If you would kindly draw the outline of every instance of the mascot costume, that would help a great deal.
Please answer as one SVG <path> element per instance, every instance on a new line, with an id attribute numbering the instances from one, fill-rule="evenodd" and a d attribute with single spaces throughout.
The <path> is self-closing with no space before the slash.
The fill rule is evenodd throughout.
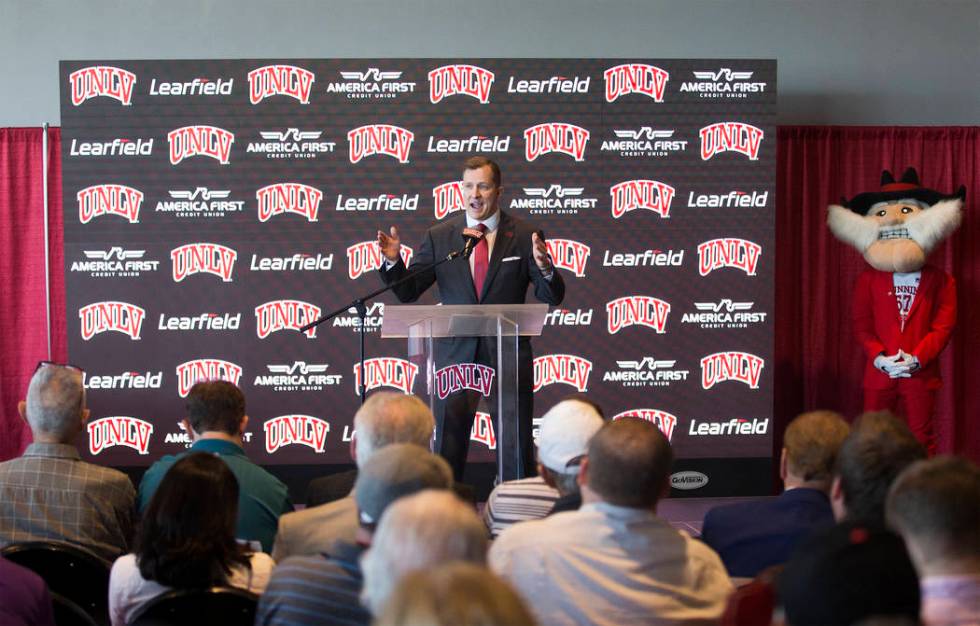
<path id="1" fill-rule="evenodd" d="M 960 225 L 965 186 L 950 196 L 922 187 L 915 170 L 910 167 L 897 183 L 889 171 L 882 172 L 881 191 L 861 193 L 841 206 L 831 205 L 828 211 L 828 226 L 837 238 L 859 250 L 870 266 L 858 277 L 853 298 L 853 321 L 857 337 L 867 356 L 863 381 L 865 410 L 896 410 L 901 400 L 911 430 L 932 455 L 937 451 L 931 418 L 937 389 L 942 385 L 937 358 L 947 343 L 955 326 L 957 306 L 954 278 L 942 270 L 926 263 L 926 256 Z"/>

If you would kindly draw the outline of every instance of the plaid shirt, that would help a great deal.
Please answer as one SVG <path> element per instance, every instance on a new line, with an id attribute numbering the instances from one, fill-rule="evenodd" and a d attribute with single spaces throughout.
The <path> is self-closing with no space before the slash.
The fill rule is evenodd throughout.
<path id="1" fill-rule="evenodd" d="M 0 463 L 0 545 L 31 540 L 52 540 L 78 544 L 111 561 L 128 550 L 133 532 L 135 491 L 128 476 L 116 470 L 82 462 L 76 448 L 65 444 L 34 443 L 29 445 L 22 457 Z"/>

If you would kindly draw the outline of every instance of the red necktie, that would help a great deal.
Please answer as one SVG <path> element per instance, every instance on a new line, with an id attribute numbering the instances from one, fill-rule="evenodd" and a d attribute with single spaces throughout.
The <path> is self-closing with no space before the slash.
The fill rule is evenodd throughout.
<path id="1" fill-rule="evenodd" d="M 478 302 L 480 299 L 488 269 L 488 245 L 486 237 L 486 233 L 487 229 L 486 225 L 481 223 L 476 226 L 484 235 L 473 249 L 473 278 Z"/>

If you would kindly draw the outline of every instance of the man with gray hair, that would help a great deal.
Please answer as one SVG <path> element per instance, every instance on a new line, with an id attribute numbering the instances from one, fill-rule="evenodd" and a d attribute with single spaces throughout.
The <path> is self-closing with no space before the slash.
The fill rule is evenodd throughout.
<path id="1" fill-rule="evenodd" d="M 41 361 L 31 380 L 26 401 L 19 402 L 18 411 L 31 427 L 34 439 L 21 457 L 0 463 L 0 545 L 23 541 L 46 540 L 61 541 L 79 545 L 110 561 L 128 551 L 134 522 L 135 490 L 128 476 L 116 470 L 82 462 L 74 443 L 88 419 L 82 371 L 74 367 Z"/>
<path id="2" fill-rule="evenodd" d="M 358 468 L 362 468 L 377 450 L 394 443 L 413 443 L 429 450 L 434 428 L 434 418 L 428 407 L 416 396 L 395 392 L 381 391 L 370 395 L 354 416 L 355 433 L 351 447 L 351 453 Z M 310 555 L 329 550 L 336 540 L 354 543 L 358 527 L 356 495 L 352 491 L 347 497 L 322 505 L 287 514 L 279 518 L 279 524 L 272 555 L 277 562 L 294 555 Z"/>

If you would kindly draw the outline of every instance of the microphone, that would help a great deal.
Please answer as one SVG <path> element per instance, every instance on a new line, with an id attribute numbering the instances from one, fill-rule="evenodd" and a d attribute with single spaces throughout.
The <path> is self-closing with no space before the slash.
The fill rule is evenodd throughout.
<path id="1" fill-rule="evenodd" d="M 468 259 L 475 247 L 484 236 L 484 234 L 481 230 L 470 228 L 464 228 L 462 232 L 462 236 L 465 241 L 464 247 L 460 254 L 464 259 Z"/>

